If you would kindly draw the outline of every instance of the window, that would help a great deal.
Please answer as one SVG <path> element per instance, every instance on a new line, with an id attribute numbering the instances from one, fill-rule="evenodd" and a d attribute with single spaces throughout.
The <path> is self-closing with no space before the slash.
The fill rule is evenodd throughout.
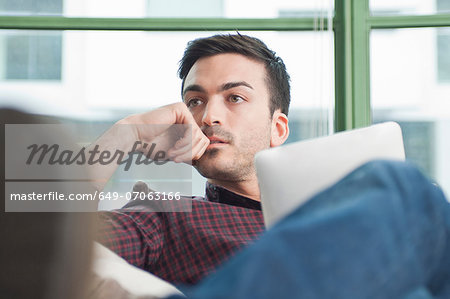
<path id="1" fill-rule="evenodd" d="M 450 84 L 450 54 L 449 56 L 450 50 L 450 29 L 446 28 L 445 29 L 441 29 L 437 31 L 437 58 L 438 82 L 443 83 Z"/>
<path id="2" fill-rule="evenodd" d="M 15 31 L 5 35 L 0 41 L 0 48 L 3 44 L 4 57 L 3 70 L 0 70 L 4 75 L 1 79 L 12 80 L 61 80 L 61 72 L 62 38 L 61 34 L 57 32 L 53 32 L 36 34 L 32 34 Z M 62 0 L 4 0 L 0 2 L 0 14 L 13 15 L 27 15 L 31 14 L 46 15 L 56 15 L 62 13 L 63 5 Z"/>
<path id="3" fill-rule="evenodd" d="M 60 15 L 63 10 L 63 4 L 62 0 L 2 0 L 0 3 L 0 14 L 11 15 L 28 15 L 32 14 L 45 15 Z"/>
<path id="4" fill-rule="evenodd" d="M 61 56 L 62 38 L 61 33 L 32 35 L 19 33 L 18 34 L 6 36 L 5 45 L 6 43 L 6 62 L 5 79 L 10 80 L 24 79 L 27 80 L 61 80 Z"/>
<path id="5" fill-rule="evenodd" d="M 181 52 L 176 53 L 172 43 L 183 43 L 192 36 L 204 36 L 219 31 L 242 31 L 267 39 L 268 44 L 280 43 L 280 56 L 284 57 L 293 78 L 292 91 L 293 106 L 289 119 L 293 125 L 291 141 L 327 134 L 334 117 L 337 131 L 368 125 L 373 122 L 396 119 L 404 129 L 406 150 L 409 157 L 450 193 L 450 159 L 446 153 L 450 152 L 450 143 L 444 138 L 450 134 L 450 110 L 448 97 L 450 85 L 450 2 L 446 0 L 339 0 L 331 1 L 257 0 L 243 1 L 237 0 L 191 1 L 188 8 L 185 1 L 137 0 L 126 2 L 119 0 L 61 0 L 57 1 L 5 0 L 0 3 L 0 79 L 3 79 L 0 89 L 15 88 L 35 94 L 42 91 L 42 84 L 46 84 L 46 96 L 51 94 L 64 104 L 79 105 L 71 113 L 85 116 L 94 112 L 112 120 L 122 114 L 161 104 L 158 100 L 164 100 L 160 94 L 152 98 L 151 93 L 158 93 L 145 78 L 154 71 L 175 82 L 175 61 L 163 66 L 151 63 L 151 49 L 160 49 L 179 59 Z M 178 85 L 166 93 L 169 100 L 177 101 Z M 51 80 L 62 80 L 59 87 L 51 86 Z M 39 17 L 29 24 L 27 17 L 31 15 Z M 14 85 L 19 78 L 23 78 L 21 85 Z M 80 20 L 68 19 L 75 16 L 85 18 Z M 58 15 L 60 18 L 50 18 L 44 15 Z M 326 18 L 332 16 L 333 22 L 328 24 Z M 38 31 L 43 28 L 62 31 Z M 138 65 L 135 59 L 143 58 Z M 17 27 L 9 24 L 12 19 Z M 327 31 L 331 27 L 333 35 Z"/>
<path id="6" fill-rule="evenodd" d="M 450 133 L 450 102 L 448 96 L 450 92 L 450 84 L 443 85 L 441 79 L 437 75 L 443 67 L 439 61 L 439 50 L 435 42 L 435 38 L 440 32 L 448 30 L 448 27 L 436 28 L 423 28 L 377 29 L 372 30 L 370 38 L 371 73 L 371 104 L 374 122 L 389 121 L 397 121 L 402 128 L 406 155 L 407 159 L 420 167 L 428 176 L 442 185 L 445 189 L 449 190 L 450 173 L 449 169 L 450 161 L 447 157 L 450 147 L 446 141 Z M 450 59 L 450 51 L 441 54 L 446 59 Z"/>

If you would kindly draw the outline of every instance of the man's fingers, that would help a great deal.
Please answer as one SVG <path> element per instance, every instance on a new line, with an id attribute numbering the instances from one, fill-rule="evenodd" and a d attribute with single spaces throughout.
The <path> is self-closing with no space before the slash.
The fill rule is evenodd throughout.
<path id="1" fill-rule="evenodd" d="M 182 155 L 188 151 L 191 150 L 192 153 L 194 153 L 196 149 L 200 149 L 203 145 L 207 143 L 209 144 L 209 140 L 197 125 L 191 125 L 186 129 L 184 134 L 182 138 L 175 143 L 174 147 L 169 150 L 168 153 L 169 157 L 174 157 Z M 201 144 L 201 146 L 196 146 L 197 144 Z"/>
<path id="2" fill-rule="evenodd" d="M 141 141 L 149 142 L 150 141 L 169 129 L 169 132 L 171 126 L 175 124 L 192 126 L 193 128 L 198 127 L 192 115 L 187 107 L 184 103 L 181 102 L 172 104 L 161 107 L 154 110 L 139 114 L 131 115 L 120 121 L 121 124 L 134 125 L 136 132 L 132 133 Z M 149 125 L 155 125 L 153 126 L 147 126 Z"/>
<path id="3" fill-rule="evenodd" d="M 192 163 L 192 160 L 196 160 L 199 159 L 204 152 L 207 146 L 208 145 L 203 143 L 199 143 L 194 146 L 195 147 L 188 146 L 182 149 L 183 151 L 178 152 L 177 155 L 172 156 L 173 161 L 178 163 L 182 162 L 190 164 Z"/>
<path id="4" fill-rule="evenodd" d="M 203 143 L 205 142 L 203 137 L 201 136 L 197 136 L 194 138 L 188 137 L 184 137 L 176 143 L 174 147 L 169 150 L 168 153 L 170 157 L 174 157 L 186 152 L 186 151 L 191 150 L 195 147 L 195 145 L 202 142 Z"/>
<path id="5" fill-rule="evenodd" d="M 172 153 L 171 157 L 173 161 L 178 162 L 184 162 L 190 164 L 192 164 L 192 160 L 197 160 L 202 156 L 206 149 L 209 144 L 209 139 L 205 138 L 200 138 L 199 142 L 195 142 L 193 146 L 189 144 L 182 148 Z"/>
<path id="6" fill-rule="evenodd" d="M 208 139 L 208 142 L 204 143 L 203 145 L 198 152 L 197 155 L 193 156 L 192 160 L 194 161 L 200 159 L 202 155 L 203 155 L 207 148 L 210 143 Z"/>
<path id="7" fill-rule="evenodd" d="M 202 142 L 197 143 L 192 150 L 190 160 L 187 162 L 192 163 L 192 160 L 196 160 L 200 159 L 210 142 L 208 139 L 206 143 L 203 139 Z"/>
<path id="8" fill-rule="evenodd" d="M 139 141 L 149 144 L 155 143 L 158 150 L 166 151 L 169 158 L 176 162 L 185 162 L 191 164 L 193 160 L 197 160 L 202 156 L 210 142 L 206 136 L 201 130 L 188 108 L 184 103 L 177 103 L 161 107 L 155 110 L 127 118 L 128 123 L 133 123 L 138 132 Z M 142 151 L 147 154 L 150 148 L 138 148 Z M 154 125 L 149 127 L 145 124 Z"/>
<path id="9" fill-rule="evenodd" d="M 185 131 L 182 138 L 177 141 L 174 146 L 175 149 L 179 149 L 184 147 L 190 144 L 193 144 L 197 141 L 194 139 L 198 139 L 198 131 L 195 137 L 194 134 L 194 130 L 192 127 L 192 125 L 188 125 L 188 127 Z"/>

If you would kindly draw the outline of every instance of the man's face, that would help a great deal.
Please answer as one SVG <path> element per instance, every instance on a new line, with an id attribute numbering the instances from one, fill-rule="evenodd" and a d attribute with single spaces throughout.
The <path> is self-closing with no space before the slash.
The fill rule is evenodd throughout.
<path id="1" fill-rule="evenodd" d="M 269 93 L 266 81 L 266 71 L 263 64 L 239 54 L 230 54 L 226 53 L 200 59 L 193 65 L 186 78 L 183 93 L 183 98 L 199 126 L 211 142 L 204 154 L 194 165 L 203 176 L 211 179 L 235 181 L 242 181 L 254 174 L 254 168 L 253 161 L 255 153 L 270 146 L 271 126 L 272 118 L 269 111 Z"/>

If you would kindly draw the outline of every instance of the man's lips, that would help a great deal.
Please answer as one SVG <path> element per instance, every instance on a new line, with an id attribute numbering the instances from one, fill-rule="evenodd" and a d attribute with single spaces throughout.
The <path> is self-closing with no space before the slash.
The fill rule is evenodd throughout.
<path id="1" fill-rule="evenodd" d="M 209 136 L 208 139 L 210 140 L 210 144 L 208 145 L 207 149 L 209 148 L 213 148 L 223 146 L 228 144 L 228 142 L 218 137 L 214 136 Z"/>
<path id="2" fill-rule="evenodd" d="M 229 143 L 220 138 L 215 136 L 211 136 L 207 138 L 210 140 L 210 144 L 223 143 Z"/>

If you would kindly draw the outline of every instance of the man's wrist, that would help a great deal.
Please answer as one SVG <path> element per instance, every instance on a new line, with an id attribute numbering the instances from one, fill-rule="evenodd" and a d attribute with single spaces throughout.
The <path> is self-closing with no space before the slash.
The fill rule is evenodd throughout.
<path id="1" fill-rule="evenodd" d="M 118 121 L 114 124 L 112 130 L 114 130 L 113 134 L 115 139 L 119 141 L 118 149 L 123 151 L 127 153 L 133 149 L 133 145 L 138 141 L 142 141 L 138 131 L 136 124 L 138 123 L 135 119 L 134 114 Z"/>

